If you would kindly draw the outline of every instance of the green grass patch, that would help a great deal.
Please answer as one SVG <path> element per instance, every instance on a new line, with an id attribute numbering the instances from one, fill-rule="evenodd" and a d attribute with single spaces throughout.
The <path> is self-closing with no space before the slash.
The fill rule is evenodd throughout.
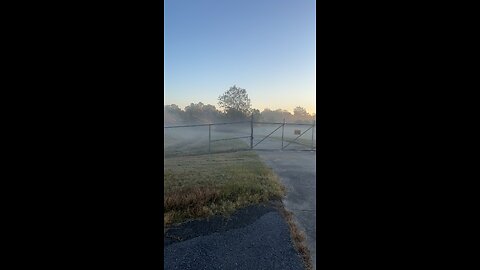
<path id="1" fill-rule="evenodd" d="M 239 152 L 165 158 L 164 163 L 164 221 L 165 225 L 182 222 L 189 219 L 202 218 L 217 214 L 229 215 L 237 209 L 249 205 L 268 201 L 272 199 L 279 199 L 286 193 L 273 171 L 264 165 L 254 151 L 244 151 Z"/>
<path id="2" fill-rule="evenodd" d="M 207 154 L 209 150 L 208 140 L 193 140 L 191 139 L 183 141 L 175 138 L 166 138 L 164 145 L 164 155 L 166 158 L 193 155 Z M 210 149 L 211 153 L 218 153 L 241 150 L 246 150 L 250 148 L 250 146 L 245 140 L 239 139 L 234 139 L 230 140 L 214 141 L 210 143 Z M 174 142 L 176 143 L 169 143 Z"/>

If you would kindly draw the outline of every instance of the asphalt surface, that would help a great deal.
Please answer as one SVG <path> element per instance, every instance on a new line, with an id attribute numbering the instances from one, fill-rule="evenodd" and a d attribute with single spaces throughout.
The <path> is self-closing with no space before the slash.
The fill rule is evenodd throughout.
<path id="1" fill-rule="evenodd" d="M 292 213 L 297 224 L 306 234 L 307 245 L 309 249 L 314 269 L 316 269 L 316 162 L 316 151 L 257 151 L 257 153 L 264 162 L 279 176 L 280 180 L 287 190 L 286 196 L 282 201 L 286 209 Z"/>
<path id="2" fill-rule="evenodd" d="M 241 209 L 228 218 L 218 216 L 205 220 L 191 221 L 169 229 L 165 235 L 164 248 L 164 269 L 170 269 L 289 269 L 296 270 L 305 269 L 302 260 L 295 250 L 291 241 L 289 229 L 285 221 L 276 208 L 264 205 L 258 205 Z"/>

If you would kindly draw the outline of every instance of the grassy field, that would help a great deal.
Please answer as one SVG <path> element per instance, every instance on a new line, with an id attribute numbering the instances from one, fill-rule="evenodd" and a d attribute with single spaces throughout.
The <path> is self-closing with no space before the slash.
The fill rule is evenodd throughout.
<path id="1" fill-rule="evenodd" d="M 166 129 L 164 131 L 164 154 L 165 158 L 191 155 L 207 154 L 209 150 L 209 134 L 208 127 L 203 126 L 199 127 L 193 127 Z M 235 125 L 224 125 L 212 126 L 210 149 L 211 153 L 217 153 L 241 150 L 246 150 L 250 148 L 250 143 L 248 138 L 219 141 L 214 140 L 247 136 L 251 136 L 250 123 L 246 125 L 241 124 Z M 276 129 L 279 125 L 258 125 L 254 127 L 254 144 Z M 310 130 L 286 149 L 298 149 L 303 147 L 306 149 L 311 149 L 311 132 Z M 298 136 L 293 133 L 296 128 L 304 132 L 310 126 L 287 125 L 284 131 L 284 146 Z M 277 129 L 266 142 L 270 140 L 281 141 L 281 129 Z M 262 143 L 256 149 L 265 147 L 266 143 Z M 314 138 L 314 146 L 316 146 L 316 138 Z M 276 148 L 280 149 L 280 143 Z M 272 148 L 270 143 L 268 147 Z"/>
<path id="2" fill-rule="evenodd" d="M 191 155 L 208 154 L 209 148 L 208 137 L 206 138 L 199 136 L 195 138 L 187 137 L 183 137 L 178 134 L 165 134 L 164 143 L 164 154 L 165 158 Z M 211 153 L 217 153 L 241 150 L 246 150 L 250 148 L 250 146 L 245 139 L 231 139 L 233 140 L 211 141 L 210 148 Z M 227 134 L 217 133 L 215 138 L 211 139 L 221 139 L 232 138 L 240 135 L 234 134 Z"/>
<path id="3" fill-rule="evenodd" d="M 164 223 L 167 227 L 169 224 L 182 222 L 189 219 L 202 218 L 217 214 L 227 215 L 240 208 L 253 204 L 281 198 L 286 192 L 273 172 L 263 164 L 254 151 L 242 151 L 241 152 L 221 153 L 206 155 L 174 157 L 164 159 Z"/>

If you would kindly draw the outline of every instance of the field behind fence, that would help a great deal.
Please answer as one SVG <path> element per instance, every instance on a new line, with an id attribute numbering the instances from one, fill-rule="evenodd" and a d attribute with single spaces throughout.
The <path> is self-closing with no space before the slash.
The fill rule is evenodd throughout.
<path id="1" fill-rule="evenodd" d="M 274 123 L 246 121 L 242 122 L 202 124 L 197 124 L 170 126 L 164 126 L 164 157 L 195 155 L 246 150 L 250 149 L 261 150 L 316 150 L 316 128 L 315 121 L 311 124 L 279 123 Z"/>

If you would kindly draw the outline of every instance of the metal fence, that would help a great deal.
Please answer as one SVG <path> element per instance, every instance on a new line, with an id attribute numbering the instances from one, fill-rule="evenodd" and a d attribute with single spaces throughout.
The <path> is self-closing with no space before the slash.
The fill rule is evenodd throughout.
<path id="1" fill-rule="evenodd" d="M 165 142 L 164 140 L 165 156 L 213 153 L 243 150 L 253 149 L 258 150 L 301 150 L 316 151 L 316 125 L 315 121 L 309 124 L 279 122 L 264 122 L 254 121 L 253 118 L 249 121 L 222 123 L 197 124 L 168 126 L 164 126 Z"/>

